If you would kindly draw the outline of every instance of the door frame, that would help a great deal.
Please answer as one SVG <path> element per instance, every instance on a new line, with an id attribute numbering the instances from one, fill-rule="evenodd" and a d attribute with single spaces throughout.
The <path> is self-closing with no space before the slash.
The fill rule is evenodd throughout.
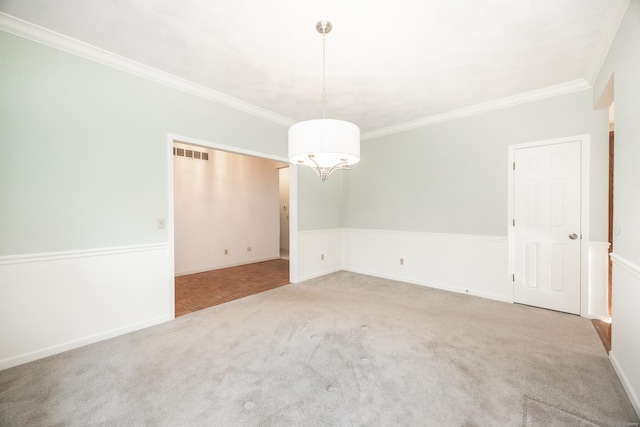
<path id="1" fill-rule="evenodd" d="M 513 165 L 515 160 L 515 154 L 516 150 L 549 145 L 580 141 L 581 152 L 580 167 L 581 172 L 580 181 L 581 192 L 580 213 L 580 233 L 582 237 L 580 243 L 580 315 L 586 318 L 588 311 L 588 266 L 590 218 L 590 134 L 572 136 L 508 145 L 508 216 L 507 220 L 508 234 L 508 243 L 509 281 L 512 285 L 512 301 L 514 301 L 514 283 L 513 279 L 515 250 L 513 225 L 515 196 L 514 175 Z"/>
<path id="2" fill-rule="evenodd" d="M 168 237 L 168 279 L 169 311 L 175 319 L 175 288 L 174 284 L 175 274 L 175 247 L 174 224 L 174 181 L 173 158 L 173 148 L 174 142 L 190 144 L 222 151 L 265 159 L 289 163 L 288 158 L 281 157 L 204 140 L 173 134 L 167 134 L 167 144 L 166 148 L 167 162 L 167 186 L 168 208 L 166 226 Z M 296 283 L 298 275 L 297 263 L 298 259 L 297 252 L 298 207 L 297 186 L 297 168 L 289 166 L 290 174 L 289 204 L 289 274 L 291 283 Z"/>

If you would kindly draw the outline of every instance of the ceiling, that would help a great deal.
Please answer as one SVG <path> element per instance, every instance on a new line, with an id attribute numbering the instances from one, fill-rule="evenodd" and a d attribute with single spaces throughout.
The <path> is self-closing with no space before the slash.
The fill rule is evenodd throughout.
<path id="1" fill-rule="evenodd" d="M 393 0 L 335 0 L 319 1 L 297 0 L 58 0 L 0 0 L 0 11 L 178 77 L 279 115 L 285 124 L 322 116 L 322 38 L 315 30 L 316 22 L 325 18 L 333 23 L 333 31 L 326 38 L 326 116 L 355 122 L 365 134 L 400 128 L 406 123 L 555 86 L 587 87 L 592 84 L 630 0 Z"/>

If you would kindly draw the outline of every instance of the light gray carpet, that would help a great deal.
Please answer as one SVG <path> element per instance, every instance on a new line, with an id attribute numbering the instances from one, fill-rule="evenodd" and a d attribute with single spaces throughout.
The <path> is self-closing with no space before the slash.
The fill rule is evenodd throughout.
<path id="1" fill-rule="evenodd" d="M 98 425 L 145 426 L 313 426 L 330 425 L 493 426 L 568 425 L 626 426 L 639 422 L 590 322 L 580 317 L 494 301 L 345 272 L 341 272 L 303 283 L 286 286 L 178 318 L 174 321 L 0 372 L 0 426 Z"/>

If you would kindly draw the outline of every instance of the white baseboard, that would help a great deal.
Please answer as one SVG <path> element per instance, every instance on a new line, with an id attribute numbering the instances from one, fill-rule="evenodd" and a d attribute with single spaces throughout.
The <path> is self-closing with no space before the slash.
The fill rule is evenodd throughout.
<path id="1" fill-rule="evenodd" d="M 513 302 L 513 287 L 508 274 L 508 253 L 507 238 L 499 236 L 486 236 L 356 229 L 343 229 L 344 248 L 343 263 L 344 270 L 466 294 L 507 302 Z"/>
<path id="2" fill-rule="evenodd" d="M 514 303 L 511 298 L 501 295 L 475 291 L 463 288 L 449 286 L 441 284 L 408 279 L 404 277 L 391 275 L 381 274 L 377 272 L 355 269 L 350 269 L 344 268 L 345 271 L 367 275 L 391 280 L 423 286 L 435 289 L 480 297 L 508 303 Z"/>
<path id="3" fill-rule="evenodd" d="M 331 269 L 324 270 L 320 271 L 317 271 L 313 273 L 298 277 L 298 283 L 301 282 L 313 279 L 330 274 L 335 273 L 343 270 L 340 268 L 333 268 Z"/>
<path id="4" fill-rule="evenodd" d="M 200 273 L 209 271 L 246 265 L 262 262 L 275 260 L 277 259 L 281 259 L 280 255 L 274 257 L 270 257 L 251 260 L 244 262 L 226 264 L 218 266 L 215 266 L 208 268 L 187 271 L 177 272 L 176 270 L 175 275 L 176 277 L 181 276 Z"/>
<path id="5" fill-rule="evenodd" d="M 634 408 L 639 418 L 640 416 L 640 399 L 629 379 L 626 375 L 623 368 L 618 361 L 615 354 L 613 350 L 609 352 L 609 358 L 615 371 L 619 378 Z"/>
<path id="6" fill-rule="evenodd" d="M 0 356 L 0 369 L 3 369 L 169 320 L 174 319 L 174 289 L 172 267 L 169 262 L 169 249 L 166 243 L 113 248 L 105 248 L 18 256 L 0 257 Z"/>
<path id="7" fill-rule="evenodd" d="M 0 361 L 0 370 L 6 369 L 46 357 L 94 343 L 138 330 L 173 320 L 173 316 L 167 314 L 154 319 L 149 319 L 138 323 L 88 336 L 78 339 L 58 344 L 30 352 L 5 359 Z"/>
<path id="8" fill-rule="evenodd" d="M 511 285 L 507 280 L 507 243 L 505 237 L 443 234 L 355 229 L 327 229 L 323 230 L 304 231 L 298 232 L 298 281 L 307 280 L 342 270 L 410 283 L 507 302 L 513 302 Z M 400 257 L 407 261 L 404 266 L 396 265 Z"/>

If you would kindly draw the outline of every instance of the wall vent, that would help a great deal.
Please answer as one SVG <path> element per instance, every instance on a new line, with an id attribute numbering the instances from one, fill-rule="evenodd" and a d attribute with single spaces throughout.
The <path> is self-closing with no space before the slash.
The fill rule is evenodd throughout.
<path id="1" fill-rule="evenodd" d="M 191 158 L 195 159 L 208 160 L 209 158 L 208 153 L 194 150 L 190 149 L 186 149 L 177 147 L 173 147 L 173 155 L 176 156 Z"/>

